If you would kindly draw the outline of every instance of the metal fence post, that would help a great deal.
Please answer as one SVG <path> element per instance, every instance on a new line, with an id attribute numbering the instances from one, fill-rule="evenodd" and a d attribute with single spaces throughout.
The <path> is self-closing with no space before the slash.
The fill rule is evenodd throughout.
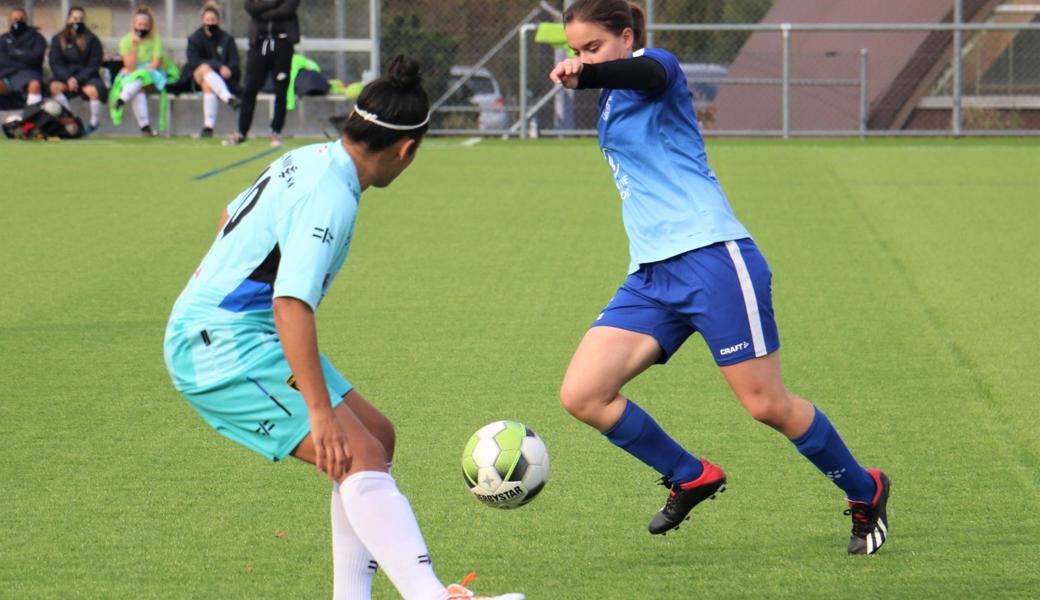
<path id="1" fill-rule="evenodd" d="M 233 35 L 234 20 L 232 14 L 231 5 L 230 1 L 220 2 L 221 10 L 221 27 L 223 27 L 226 32 Z"/>
<path id="2" fill-rule="evenodd" d="M 347 15 L 346 0 L 334 0 L 335 36 L 339 39 L 345 39 L 347 36 Z M 342 81 L 346 81 L 346 56 L 344 52 L 340 51 L 335 54 L 334 65 L 335 74 L 336 78 Z"/>
<path id="3" fill-rule="evenodd" d="M 519 85 L 518 96 L 520 125 L 519 130 L 519 136 L 521 139 L 526 137 L 527 133 L 527 114 L 528 63 L 527 32 L 537 26 L 528 23 L 521 26 L 518 33 L 519 47 Z"/>
<path id="4" fill-rule="evenodd" d="M 868 87 L 868 60 L 869 52 L 867 48 L 862 48 L 860 52 L 860 131 L 861 137 L 864 137 L 868 128 L 869 110 Z"/>
<path id="5" fill-rule="evenodd" d="M 372 43 L 372 49 L 370 55 L 370 67 L 373 77 L 379 77 L 381 74 L 381 58 L 380 54 L 381 34 L 380 24 L 381 20 L 380 7 L 381 0 L 370 0 L 369 5 L 369 27 L 370 39 Z"/>
<path id="6" fill-rule="evenodd" d="M 953 35 L 953 52 L 952 57 L 953 83 L 952 98 L 953 102 L 952 113 L 952 123 L 953 135 L 957 136 L 961 135 L 962 122 L 961 105 L 962 100 L 961 96 L 962 58 L 961 54 L 962 42 L 963 8 L 963 0 L 954 0 L 954 23 L 955 29 Z"/>
<path id="7" fill-rule="evenodd" d="M 174 30 L 175 8 L 174 0 L 166 0 L 165 3 L 165 35 L 166 39 L 170 39 L 174 37 Z"/>
<path id="8" fill-rule="evenodd" d="M 655 22 L 655 0 L 646 0 L 646 23 L 647 27 L 646 36 L 647 36 L 646 43 L 647 47 L 654 47 L 654 31 L 650 28 Z"/>
<path id="9" fill-rule="evenodd" d="M 781 30 L 783 46 L 782 59 L 783 70 L 782 81 L 782 135 L 784 139 L 790 138 L 790 89 L 791 79 L 790 75 L 791 31 L 791 23 L 782 23 Z"/>

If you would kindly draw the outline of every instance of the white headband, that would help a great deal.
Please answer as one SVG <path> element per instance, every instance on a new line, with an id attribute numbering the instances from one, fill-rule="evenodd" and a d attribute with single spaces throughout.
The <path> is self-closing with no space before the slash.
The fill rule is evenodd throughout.
<path id="1" fill-rule="evenodd" d="M 430 121 L 430 113 L 428 113 L 425 119 L 420 123 L 412 125 L 400 125 L 388 123 L 380 120 L 378 115 L 367 111 L 355 105 L 353 111 L 364 120 L 388 129 L 402 131 L 414 130 L 424 126 Z"/>

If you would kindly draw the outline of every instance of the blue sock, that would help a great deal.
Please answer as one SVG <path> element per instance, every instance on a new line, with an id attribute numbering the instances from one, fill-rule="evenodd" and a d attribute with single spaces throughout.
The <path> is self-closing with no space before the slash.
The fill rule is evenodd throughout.
<path id="1" fill-rule="evenodd" d="M 703 471 L 703 466 L 700 461 L 676 442 L 642 409 L 633 400 L 628 400 L 626 408 L 617 423 L 604 434 L 611 442 L 651 467 L 674 483 L 685 483 L 697 479 Z"/>
<path id="2" fill-rule="evenodd" d="M 814 418 L 808 430 L 798 438 L 791 440 L 801 454 L 811 461 L 821 472 L 846 493 L 848 500 L 870 503 L 876 491 L 876 485 L 871 475 L 855 460 L 836 430 L 823 412 L 816 408 Z"/>

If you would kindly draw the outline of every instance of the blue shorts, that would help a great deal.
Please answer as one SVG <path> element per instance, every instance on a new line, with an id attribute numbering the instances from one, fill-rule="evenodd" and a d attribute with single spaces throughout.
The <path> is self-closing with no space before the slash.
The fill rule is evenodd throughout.
<path id="1" fill-rule="evenodd" d="M 274 461 L 278 461 L 291 454 L 310 431 L 309 411 L 301 393 L 297 389 L 291 370 L 280 346 L 275 344 L 252 366 L 242 375 L 200 390 L 181 391 L 195 409 L 218 433 Z M 353 387 L 322 354 L 320 359 L 332 406 L 338 406 Z"/>
<path id="2" fill-rule="evenodd" d="M 764 257 L 750 237 L 735 241 L 722 242 L 694 250 L 657 262 L 644 264 L 629 276 L 592 326 L 607 326 L 647 334 L 655 338 L 663 350 L 659 363 L 665 363 L 694 332 L 700 332 L 719 366 L 732 365 L 773 352 L 780 347 L 771 299 L 771 272 Z"/>

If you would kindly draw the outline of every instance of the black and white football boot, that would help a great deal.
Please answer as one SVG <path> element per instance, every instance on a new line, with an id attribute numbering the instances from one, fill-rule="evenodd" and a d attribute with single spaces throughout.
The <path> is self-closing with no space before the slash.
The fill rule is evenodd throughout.
<path id="1" fill-rule="evenodd" d="M 845 515 L 851 516 L 852 522 L 852 531 L 848 547 L 848 554 L 853 555 L 873 554 L 878 551 L 885 542 L 889 534 L 887 515 L 887 502 L 889 498 L 891 483 L 888 477 L 878 469 L 866 469 L 874 480 L 876 485 L 875 496 L 870 504 L 848 500 L 849 508 L 844 511 Z"/>

